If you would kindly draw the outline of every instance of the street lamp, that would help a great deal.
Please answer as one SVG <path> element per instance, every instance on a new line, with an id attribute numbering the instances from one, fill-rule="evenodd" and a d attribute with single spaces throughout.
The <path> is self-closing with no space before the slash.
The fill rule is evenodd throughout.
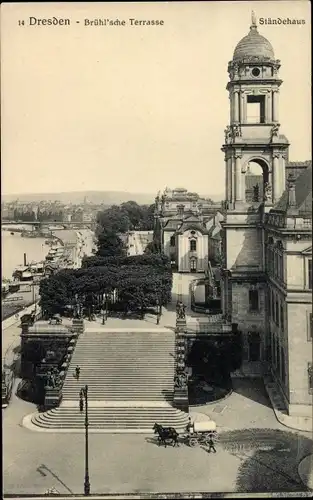
<path id="1" fill-rule="evenodd" d="M 90 488 L 89 473 L 88 440 L 88 428 L 89 424 L 88 415 L 88 385 L 84 386 L 86 387 L 81 388 L 79 396 L 80 398 L 80 411 L 82 412 L 84 408 L 84 401 L 85 403 L 85 469 L 84 490 L 84 495 L 86 496 L 90 495 Z"/>
<path id="2" fill-rule="evenodd" d="M 157 313 L 157 325 L 159 325 L 161 314 L 161 306 L 159 298 L 156 299 Z"/>

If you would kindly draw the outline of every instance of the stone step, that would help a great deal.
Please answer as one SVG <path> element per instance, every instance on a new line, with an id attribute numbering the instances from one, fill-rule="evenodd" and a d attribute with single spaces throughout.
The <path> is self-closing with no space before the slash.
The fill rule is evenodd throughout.
<path id="1" fill-rule="evenodd" d="M 155 422 L 165 426 L 172 426 L 184 430 L 188 420 L 188 415 L 172 407 L 127 408 L 109 408 L 89 408 L 88 416 L 89 424 L 89 430 L 96 429 L 130 429 L 144 429 L 153 431 L 152 428 Z M 43 413 L 36 414 L 32 416 L 32 423 L 37 426 L 48 429 L 84 429 L 85 421 L 84 411 L 81 413 L 78 408 L 64 408 L 60 407 Z"/>
<path id="2" fill-rule="evenodd" d="M 89 395 L 90 398 L 94 400 L 121 400 L 119 401 L 128 400 L 147 400 L 152 401 L 157 399 L 160 400 L 169 400 L 173 399 L 173 391 L 168 391 L 164 393 L 143 393 L 138 391 L 137 393 L 126 393 L 128 392 L 120 393 L 113 392 L 111 393 L 103 391 L 101 392 L 91 392 Z M 79 392 L 63 391 L 63 400 L 79 400 Z"/>

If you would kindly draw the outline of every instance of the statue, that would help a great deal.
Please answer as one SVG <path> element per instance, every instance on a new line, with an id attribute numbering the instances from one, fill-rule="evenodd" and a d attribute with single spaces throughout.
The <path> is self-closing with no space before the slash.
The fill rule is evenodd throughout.
<path id="1" fill-rule="evenodd" d="M 239 67 L 237 63 L 236 62 L 233 66 L 234 73 L 234 77 L 238 77 Z"/>
<path id="2" fill-rule="evenodd" d="M 187 387 L 188 379 L 188 378 L 185 372 L 180 372 L 182 373 L 177 373 L 175 376 L 174 382 L 175 388 L 185 389 Z"/>
<path id="3" fill-rule="evenodd" d="M 271 186 L 267 181 L 264 186 L 264 201 L 271 201 L 272 199 L 272 190 Z"/>
<path id="4" fill-rule="evenodd" d="M 251 18 L 252 26 L 256 26 L 257 24 L 255 12 L 252 10 L 251 14 Z"/>
<path id="5" fill-rule="evenodd" d="M 185 312 L 186 306 L 180 301 L 178 301 L 176 307 L 176 312 L 177 318 L 175 319 L 185 319 Z"/>
<path id="6" fill-rule="evenodd" d="M 278 135 L 280 124 L 275 124 L 271 129 L 271 138 L 275 137 L 279 136 Z"/>
<path id="7" fill-rule="evenodd" d="M 234 137 L 240 137 L 241 135 L 241 127 L 238 125 L 236 124 L 232 126 L 233 136 Z"/>
<path id="8" fill-rule="evenodd" d="M 253 185 L 253 200 L 254 202 L 258 202 L 259 200 L 259 186 L 257 183 L 254 187 Z"/>
<path id="9" fill-rule="evenodd" d="M 232 130 L 230 126 L 227 126 L 225 130 L 224 129 L 225 139 L 225 143 L 228 144 L 231 140 L 233 136 L 232 134 Z"/>
<path id="10" fill-rule="evenodd" d="M 47 375 L 47 379 L 46 386 L 50 388 L 56 388 L 60 383 L 60 378 L 58 370 L 55 366 L 52 370 L 53 371 L 48 371 Z"/>

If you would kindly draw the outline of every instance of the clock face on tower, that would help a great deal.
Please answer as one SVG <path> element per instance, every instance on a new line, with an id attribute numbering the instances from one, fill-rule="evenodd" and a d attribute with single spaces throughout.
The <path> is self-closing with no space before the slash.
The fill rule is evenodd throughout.
<path id="1" fill-rule="evenodd" d="M 253 77 L 256 77 L 260 76 L 261 72 L 261 70 L 259 68 L 255 67 L 254 67 L 251 72 Z"/>

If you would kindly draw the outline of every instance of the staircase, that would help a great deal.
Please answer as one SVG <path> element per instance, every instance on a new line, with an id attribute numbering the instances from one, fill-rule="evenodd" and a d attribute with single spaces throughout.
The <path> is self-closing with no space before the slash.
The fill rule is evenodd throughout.
<path id="1" fill-rule="evenodd" d="M 42 428 L 49 429 L 77 430 L 84 429 L 84 413 L 79 411 L 79 390 L 88 384 L 88 400 L 89 430 L 99 430 L 115 432 L 151 432 L 155 422 L 165 426 L 173 426 L 180 432 L 185 428 L 189 415 L 172 407 L 174 384 L 174 332 L 165 329 L 141 330 L 134 331 L 127 329 L 110 330 L 100 329 L 87 331 L 79 337 L 63 387 L 63 398 L 60 407 L 32 416 L 32 423 Z M 79 381 L 73 376 L 77 365 L 81 368 Z"/>

